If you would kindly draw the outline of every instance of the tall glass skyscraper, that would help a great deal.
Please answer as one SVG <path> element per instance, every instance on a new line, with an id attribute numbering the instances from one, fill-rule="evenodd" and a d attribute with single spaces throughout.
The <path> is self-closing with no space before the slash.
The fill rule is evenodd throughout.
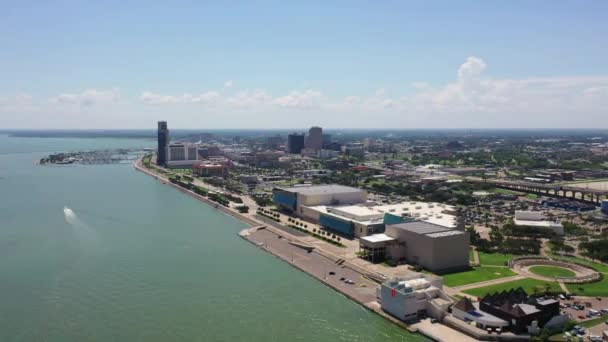
<path id="1" fill-rule="evenodd" d="M 300 154 L 302 150 L 304 147 L 305 142 L 305 138 L 304 134 L 293 133 L 288 135 L 288 140 L 287 147 L 288 153 L 293 154 Z"/>
<path id="2" fill-rule="evenodd" d="M 169 131 L 167 127 L 167 121 L 158 121 L 158 127 L 157 136 L 158 140 L 157 161 L 157 165 L 164 166 L 166 165 L 167 158 L 166 157 L 167 151 L 167 147 L 169 144 Z"/>

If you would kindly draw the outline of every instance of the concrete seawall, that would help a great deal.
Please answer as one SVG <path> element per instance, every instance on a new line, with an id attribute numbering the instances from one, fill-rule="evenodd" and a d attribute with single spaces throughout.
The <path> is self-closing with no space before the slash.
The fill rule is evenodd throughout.
<path id="1" fill-rule="evenodd" d="M 315 250 L 309 252 L 307 246 L 299 246 L 285 238 L 274 230 L 269 230 L 265 227 L 256 227 L 239 232 L 239 236 L 284 262 L 314 278 L 330 288 L 367 309 L 385 318 L 412 333 L 418 332 L 418 330 L 407 325 L 382 311 L 375 299 L 375 292 L 376 284 L 372 281 L 368 279 L 364 279 L 365 275 L 358 272 L 346 266 L 337 265 L 335 261 L 319 252 Z M 301 258 L 289 258 L 290 251 L 284 247 L 282 248 L 274 248 L 278 244 L 263 243 L 255 239 L 256 235 L 260 230 L 264 230 L 275 237 L 269 241 L 281 239 L 285 240 L 285 246 L 290 245 L 291 253 L 298 250 L 302 254 L 316 254 L 321 262 L 315 262 L 314 265 L 298 262 Z M 360 284 L 366 284 L 364 288 L 358 288 L 354 285 L 348 285 L 337 279 L 347 269 L 353 279 L 357 275 L 362 278 Z M 336 275 L 332 276 L 327 275 L 330 269 L 335 269 Z M 325 269 L 321 274 L 318 269 L 312 269 L 315 267 Z M 327 264 L 319 265 L 324 262 Z"/>

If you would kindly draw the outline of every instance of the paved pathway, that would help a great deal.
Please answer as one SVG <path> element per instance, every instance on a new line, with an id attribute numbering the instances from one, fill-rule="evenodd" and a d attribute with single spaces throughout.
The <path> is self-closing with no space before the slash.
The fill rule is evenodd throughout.
<path id="1" fill-rule="evenodd" d="M 569 291 L 564 283 L 565 282 L 559 281 L 558 282 L 558 283 L 560 287 L 565 293 L 569 293 Z"/>
<path id="2" fill-rule="evenodd" d="M 480 265 L 478 250 L 477 252 L 476 248 L 473 248 L 473 252 L 474 262 L 475 264 Z"/>
<path id="3" fill-rule="evenodd" d="M 437 341 L 446 342 L 472 342 L 477 340 L 456 330 L 439 323 L 431 323 L 429 319 L 425 319 L 421 321 L 412 325 L 412 327 L 417 328 L 419 332 Z"/>

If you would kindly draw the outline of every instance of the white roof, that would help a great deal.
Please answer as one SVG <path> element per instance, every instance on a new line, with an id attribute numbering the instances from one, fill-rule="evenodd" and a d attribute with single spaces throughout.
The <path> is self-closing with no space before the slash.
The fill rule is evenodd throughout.
<path id="1" fill-rule="evenodd" d="M 455 230 L 451 230 L 449 231 L 440 232 L 428 234 L 426 235 L 433 238 L 435 238 L 450 236 L 464 234 L 463 232 Z"/>
<path id="2" fill-rule="evenodd" d="M 515 219 L 514 220 L 514 224 L 520 226 L 527 226 L 540 227 L 549 228 L 558 227 L 562 227 L 562 224 L 557 222 L 547 221 L 524 220 Z"/>
<path id="3" fill-rule="evenodd" d="M 456 209 L 452 206 L 444 204 L 431 202 L 424 202 L 408 201 L 395 204 L 391 204 L 375 205 L 372 203 L 338 206 L 314 206 L 309 208 L 318 212 L 332 215 L 364 224 L 375 224 L 383 222 L 385 213 L 391 214 L 397 216 L 407 215 L 415 219 L 454 229 L 457 225 L 455 213 Z"/>
<path id="4" fill-rule="evenodd" d="M 371 235 L 363 237 L 360 239 L 370 242 L 375 243 L 379 242 L 383 242 L 395 240 L 395 239 L 385 234 L 373 234 L 375 235 Z"/>

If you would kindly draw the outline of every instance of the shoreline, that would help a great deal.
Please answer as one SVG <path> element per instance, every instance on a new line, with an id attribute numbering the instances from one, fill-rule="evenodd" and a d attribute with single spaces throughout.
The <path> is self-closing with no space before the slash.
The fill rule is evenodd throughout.
<path id="1" fill-rule="evenodd" d="M 369 299 L 369 295 L 353 294 L 354 290 L 361 289 L 351 285 L 340 286 L 345 283 L 338 283 L 329 280 L 326 275 L 322 276 L 312 270 L 312 266 L 299 265 L 294 259 L 294 254 L 305 249 L 296 245 L 299 244 L 306 245 L 285 231 L 262 222 L 256 221 L 236 211 L 221 205 L 195 193 L 170 182 L 166 179 L 140 165 L 141 157 L 132 164 L 134 169 L 176 189 L 181 192 L 208 205 L 224 214 L 239 220 L 250 227 L 239 231 L 238 236 L 283 262 L 317 280 L 322 284 L 364 308 L 376 314 L 412 334 L 419 334 L 433 341 L 443 341 L 431 332 L 408 325 L 383 311 L 375 298 L 377 283 L 367 276 L 367 272 L 358 266 L 352 265 L 340 258 L 318 248 L 314 248 L 311 254 L 317 255 L 328 263 L 337 266 L 343 271 L 347 270 L 352 273 L 357 275 L 367 283 L 375 284 L 373 288 L 369 286 L 364 287 L 373 293 L 373 300 L 362 300 L 363 297 Z M 251 234 L 259 228 L 275 236 L 274 240 L 284 240 L 291 244 L 291 261 L 285 254 L 285 250 L 281 254 L 278 249 L 268 247 L 268 244 L 256 241 Z"/>

